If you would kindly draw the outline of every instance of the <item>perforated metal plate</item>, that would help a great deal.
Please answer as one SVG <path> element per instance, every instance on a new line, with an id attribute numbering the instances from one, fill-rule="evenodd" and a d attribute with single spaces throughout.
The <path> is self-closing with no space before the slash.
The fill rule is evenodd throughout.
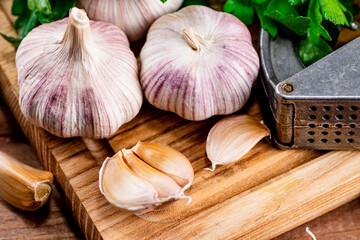
<path id="1" fill-rule="evenodd" d="M 269 100 L 274 124 L 273 134 L 277 143 L 280 147 L 287 148 L 328 149 L 349 149 L 360 148 L 360 38 L 356 39 L 305 69 L 301 64 L 296 53 L 294 43 L 288 39 L 279 37 L 273 39 L 263 30 L 260 39 L 260 53 L 262 72 L 262 81 Z"/>

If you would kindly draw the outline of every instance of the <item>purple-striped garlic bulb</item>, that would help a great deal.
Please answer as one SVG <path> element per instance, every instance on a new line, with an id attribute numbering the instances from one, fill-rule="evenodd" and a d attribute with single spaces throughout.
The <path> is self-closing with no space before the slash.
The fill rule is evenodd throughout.
<path id="1" fill-rule="evenodd" d="M 249 97 L 252 84 L 258 75 L 259 67 L 259 61 L 258 56 L 252 45 L 250 32 L 242 22 L 228 13 L 218 12 L 203 6 L 189 6 L 175 13 L 165 15 L 156 20 L 149 30 L 146 42 L 140 53 L 141 69 L 140 79 L 145 96 L 151 104 L 161 109 L 174 112 L 187 120 L 203 120 L 215 115 L 223 115 L 232 113 L 238 110 L 245 104 Z"/>
<path id="2" fill-rule="evenodd" d="M 106 137 L 116 132 L 122 124 L 133 119 L 138 112 L 142 103 L 142 94 L 138 76 L 138 71 L 136 59 L 129 47 L 129 43 L 124 33 L 117 27 L 109 23 L 90 21 L 84 11 L 73 7 L 68 18 L 52 23 L 42 25 L 31 31 L 19 46 L 16 56 L 16 62 L 18 73 L 20 108 L 25 117 L 35 124 L 42 127 L 54 135 L 62 137 L 72 137 L 79 136 L 98 139 Z"/>
<path id="3" fill-rule="evenodd" d="M 183 0 L 168 0 L 164 3 L 160 0 L 79 0 L 80 4 L 84 7 L 91 19 L 98 20 L 115 24 L 123 30 L 131 42 L 141 39 L 146 33 L 151 24 L 159 17 L 167 13 L 175 11 L 181 6 Z"/>

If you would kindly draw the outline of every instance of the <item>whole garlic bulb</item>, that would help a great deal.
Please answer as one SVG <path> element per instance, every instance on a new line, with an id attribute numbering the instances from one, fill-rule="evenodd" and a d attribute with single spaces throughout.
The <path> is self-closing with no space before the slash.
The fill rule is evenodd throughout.
<path id="1" fill-rule="evenodd" d="M 114 133 L 124 123 L 134 118 L 139 111 L 142 103 L 142 93 L 138 78 L 138 71 L 136 59 L 129 47 L 129 43 L 124 33 L 117 27 L 108 23 L 89 21 L 85 12 L 74 7 L 70 12 L 70 17 L 60 21 L 42 25 L 30 32 L 20 45 L 16 55 L 20 93 L 19 99 L 22 113 L 33 123 L 44 128 L 52 134 L 62 137 L 72 137 L 79 136 L 98 139 L 106 137 Z"/>
<path id="2" fill-rule="evenodd" d="M 183 0 L 167 0 L 164 4 L 159 0 L 80 0 L 81 4 L 88 13 L 89 17 L 92 19 L 113 23 L 122 29 L 128 37 L 130 41 L 136 41 L 143 37 L 153 21 L 165 14 L 177 10 L 182 4 Z"/>
<path id="3" fill-rule="evenodd" d="M 202 120 L 217 115 L 230 114 L 240 109 L 248 99 L 252 85 L 258 74 L 259 68 L 259 61 L 258 56 L 252 45 L 250 32 L 242 22 L 228 13 L 218 12 L 203 6 L 189 6 L 175 13 L 165 15 L 156 20 L 149 30 L 146 42 L 140 53 L 141 67 L 140 80 L 147 100 L 153 105 L 161 109 L 174 112 L 187 120 Z"/>

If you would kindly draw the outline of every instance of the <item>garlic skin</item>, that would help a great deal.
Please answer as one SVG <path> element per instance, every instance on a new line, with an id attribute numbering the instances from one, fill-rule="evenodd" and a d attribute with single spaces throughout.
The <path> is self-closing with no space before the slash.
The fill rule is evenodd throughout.
<path id="1" fill-rule="evenodd" d="M 157 198 L 158 200 L 158 194 L 153 186 L 148 182 L 142 179 L 132 172 L 130 168 L 124 163 L 122 152 L 119 152 L 111 158 L 107 158 L 104 162 L 100 170 L 99 177 L 99 188 L 101 192 L 110 203 L 118 207 L 132 211 L 140 210 L 153 205 L 158 205 Z"/>
<path id="2" fill-rule="evenodd" d="M 32 123 L 45 129 L 56 136 L 63 137 L 75 137 L 79 136 L 98 139 L 106 137 L 116 132 L 120 126 L 134 118 L 139 111 L 142 103 L 142 93 L 138 77 L 138 69 L 136 59 L 129 47 L 129 43 L 124 33 L 117 27 L 108 23 L 89 21 L 85 12 L 73 7 L 68 18 L 55 22 L 41 25 L 30 32 L 20 45 L 16 55 L 16 64 L 18 71 L 18 79 L 20 91 L 19 99 L 21 111 Z"/>
<path id="3" fill-rule="evenodd" d="M 172 200 L 187 198 L 190 203 L 191 199 L 183 193 L 191 184 L 193 180 L 193 170 L 188 159 L 174 149 L 155 143 L 144 143 L 138 142 L 136 149 L 140 149 L 141 157 L 136 153 L 133 148 L 129 150 L 124 149 L 116 154 L 112 157 L 106 159 L 101 168 L 99 174 L 99 188 L 101 192 L 110 203 L 123 209 L 134 211 L 145 209 L 151 209 L 163 203 Z M 159 168 L 154 167 L 151 163 L 158 162 Z M 171 166 L 177 166 L 179 170 L 174 170 Z M 162 154 L 158 153 L 161 148 Z M 164 168 L 169 166 L 169 170 Z M 183 176 L 180 174 L 186 172 Z M 164 171 L 158 168 L 165 169 Z"/>
<path id="4" fill-rule="evenodd" d="M 154 168 L 166 174 L 172 178 L 175 182 L 185 190 L 192 184 L 194 177 L 194 172 L 192 167 L 188 159 L 184 155 L 177 151 L 167 146 L 159 144 L 148 142 L 141 142 L 139 141 L 131 150 L 144 161 Z"/>
<path id="5" fill-rule="evenodd" d="M 20 162 L 11 156 L 3 152 L 0 152 L 0 197 L 13 206 L 25 211 L 35 211 L 45 204 L 48 200 L 52 192 L 51 182 L 53 182 L 53 175 L 51 172 L 35 169 Z"/>
<path id="6" fill-rule="evenodd" d="M 244 24 L 231 14 L 215 11 L 205 6 L 188 6 L 175 13 L 165 15 L 156 20 L 149 30 L 146 42 L 140 53 L 141 69 L 140 79 L 145 96 L 150 103 L 158 108 L 176 113 L 185 119 L 198 121 L 206 119 L 214 115 L 224 115 L 232 113 L 240 109 L 249 98 L 252 85 L 258 74 L 259 68 L 259 58 L 252 45 L 250 33 Z"/>
<path id="7" fill-rule="evenodd" d="M 135 41 L 141 39 L 146 33 L 151 24 L 159 17 L 167 13 L 177 10 L 182 4 L 183 0 L 167 0 L 164 4 L 159 0 L 100 0 L 79 0 L 80 3 L 88 13 L 88 14 L 91 19 L 98 20 L 115 24 L 123 30 L 128 37 L 130 41 Z"/>
<path id="8" fill-rule="evenodd" d="M 270 136 L 270 130 L 259 120 L 245 114 L 240 115 L 233 115 L 225 118 L 216 123 L 209 132 L 206 142 L 206 152 L 209 159 L 212 163 L 212 169 L 206 169 L 214 172 L 216 165 L 223 165 L 232 163 L 238 161 L 256 145 L 259 141 L 265 137 Z"/>

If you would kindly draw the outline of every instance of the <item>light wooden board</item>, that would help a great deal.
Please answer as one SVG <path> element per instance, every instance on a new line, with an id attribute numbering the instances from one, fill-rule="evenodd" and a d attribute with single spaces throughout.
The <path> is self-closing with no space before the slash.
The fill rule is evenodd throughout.
<path id="1" fill-rule="evenodd" d="M 284 151 L 277 149 L 268 141 L 262 141 L 239 162 L 230 166 L 218 167 L 215 172 L 204 171 L 210 164 L 205 154 L 205 140 L 209 129 L 222 117 L 216 117 L 200 122 L 185 121 L 174 114 L 161 111 L 147 104 L 144 105 L 139 115 L 131 122 L 122 126 L 116 134 L 107 140 L 114 151 L 133 146 L 138 140 L 156 142 L 168 145 L 180 151 L 189 158 L 195 171 L 195 179 L 191 188 L 185 193 L 193 198 L 192 204 L 186 205 L 184 199 L 164 205 L 152 212 L 137 216 L 119 209 L 109 204 L 100 193 L 98 187 L 98 175 L 99 167 L 80 138 L 60 139 L 29 123 L 20 112 L 18 104 L 18 89 L 15 62 L 15 51 L 8 43 L 0 38 L 0 90 L 20 126 L 39 156 L 45 168 L 53 172 L 59 185 L 66 196 L 67 203 L 80 227 L 88 239 L 229 239 L 233 238 L 250 239 L 269 239 L 327 212 L 359 196 L 360 192 L 360 152 L 331 152 L 288 150 Z M 10 35 L 16 35 L 3 11 L 0 11 L 0 31 Z M 255 101 L 248 111 L 254 115 L 260 114 Z"/>

